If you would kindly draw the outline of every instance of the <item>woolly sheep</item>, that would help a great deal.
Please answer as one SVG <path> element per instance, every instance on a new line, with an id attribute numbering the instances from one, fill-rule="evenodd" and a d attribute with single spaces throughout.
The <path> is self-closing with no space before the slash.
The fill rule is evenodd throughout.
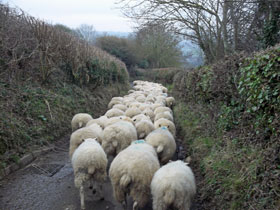
<path id="1" fill-rule="evenodd" d="M 162 118 L 154 122 L 154 124 L 156 129 L 164 126 L 168 128 L 169 132 L 170 131 L 174 138 L 176 138 L 176 128 L 173 122 L 164 118 Z"/>
<path id="2" fill-rule="evenodd" d="M 135 101 L 129 104 L 129 108 L 139 108 L 141 104 L 141 103 Z"/>
<path id="3" fill-rule="evenodd" d="M 177 160 L 179 161 L 174 161 L 167 164 L 161 167 L 155 174 L 152 180 L 151 185 L 151 191 L 153 199 L 153 210 L 166 210 L 172 208 L 172 209 L 189 210 L 191 205 L 191 201 L 196 193 L 196 189 L 195 178 L 193 173 L 191 169 L 183 161 Z"/>
<path id="4" fill-rule="evenodd" d="M 142 104 L 141 103 L 139 107 L 138 107 L 142 112 L 146 109 L 151 107 L 151 104 L 143 103 Z"/>
<path id="5" fill-rule="evenodd" d="M 124 100 L 122 97 L 113 97 L 109 103 L 108 106 L 109 110 L 110 109 L 115 105 L 118 104 L 122 104 Z"/>
<path id="6" fill-rule="evenodd" d="M 85 209 L 84 192 L 84 187 L 89 181 L 91 186 L 94 182 L 98 182 L 99 185 L 106 180 L 107 176 L 106 170 L 108 161 L 106 155 L 104 151 L 98 142 L 94 139 L 88 138 L 83 141 L 83 142 L 75 151 L 72 158 L 72 165 L 74 172 L 74 177 L 75 175 L 74 181 L 75 185 L 80 191 L 81 209 Z M 102 186 L 100 186 L 101 191 L 102 190 Z"/>
<path id="7" fill-rule="evenodd" d="M 150 133 L 154 130 L 155 130 L 155 128 L 153 124 L 150 120 L 141 120 L 141 121 L 135 124 L 135 127 L 137 131 L 138 139 L 143 139 Z"/>
<path id="8" fill-rule="evenodd" d="M 124 114 L 124 112 L 119 109 L 115 108 L 111 108 L 113 109 L 109 109 L 105 114 L 106 117 L 110 118 L 114 117 L 123 116 Z"/>
<path id="9" fill-rule="evenodd" d="M 133 210 L 144 207 L 148 201 L 150 197 L 150 185 L 152 178 L 154 174 L 160 167 L 156 152 L 153 147 L 143 141 L 138 141 L 134 142 L 128 147 L 119 153 L 112 162 L 109 171 L 109 175 L 113 187 L 114 195 L 115 199 L 123 205 L 124 209 L 126 209 L 126 197 L 128 193 L 133 199 Z"/>
<path id="10" fill-rule="evenodd" d="M 141 114 L 141 110 L 138 108 L 128 108 L 125 113 L 125 115 L 131 118 L 132 118 L 137 115 L 140 114 Z"/>
<path id="11" fill-rule="evenodd" d="M 112 107 L 120 110 L 124 112 L 127 110 L 127 106 L 126 106 L 122 104 L 117 104 Z"/>
<path id="12" fill-rule="evenodd" d="M 93 119 L 92 116 L 86 113 L 79 113 L 75 115 L 74 114 L 74 118 L 73 116 L 71 123 L 72 131 L 73 132 L 78 129 L 86 126 L 86 125 L 89 121 Z"/>
<path id="13" fill-rule="evenodd" d="M 171 109 L 168 107 L 158 107 L 154 110 L 154 114 L 157 115 L 158 113 L 168 111 L 172 114 L 173 113 Z"/>
<path id="14" fill-rule="evenodd" d="M 122 121 L 126 121 L 132 123 L 133 123 L 132 119 L 129 117 L 123 116 L 119 116 L 117 117 L 113 117 L 108 119 L 106 123 L 105 127 L 109 126 L 117 122 Z"/>
<path id="15" fill-rule="evenodd" d="M 100 125 L 101 128 L 104 129 L 107 123 L 108 119 L 106 116 L 102 116 L 96 119 L 91 120 L 85 125 L 88 126 L 89 126 L 95 123 L 99 125 Z"/>
<path id="16" fill-rule="evenodd" d="M 162 127 L 157 129 L 152 132 L 145 138 L 146 142 L 154 147 L 159 157 L 160 162 L 163 164 L 167 163 L 173 156 L 176 150 L 176 143 L 174 138 L 171 133 L 170 133 L 166 127 Z"/>
<path id="17" fill-rule="evenodd" d="M 151 119 L 152 122 L 154 122 L 155 115 L 153 111 L 149 108 L 146 108 L 142 113 Z"/>
<path id="18" fill-rule="evenodd" d="M 175 103 L 175 101 L 174 97 L 167 97 L 166 100 L 166 105 L 171 108 L 172 108 Z"/>
<path id="19" fill-rule="evenodd" d="M 72 133 L 70 139 L 69 154 L 70 158 L 71 158 L 74 152 L 84 140 L 84 139 L 91 138 L 97 138 L 97 141 L 101 142 L 101 141 L 100 137 L 102 133 L 102 128 L 96 123 L 89 126 L 81 128 Z"/>
<path id="20" fill-rule="evenodd" d="M 136 129 L 132 123 L 125 121 L 120 121 L 106 127 L 103 131 L 101 136 L 102 142 L 102 146 L 107 155 L 111 155 L 114 156 L 127 147 L 131 144 L 131 142 L 137 139 L 137 133 Z"/>
<path id="21" fill-rule="evenodd" d="M 134 124 L 135 125 L 142 120 L 149 120 L 151 119 L 147 116 L 143 114 L 139 114 L 135 116 L 132 118 L 133 125 Z"/>
<path id="22" fill-rule="evenodd" d="M 156 99 L 156 103 L 161 103 L 165 105 L 166 105 L 166 97 L 164 96 L 157 96 Z"/>
<path id="23" fill-rule="evenodd" d="M 159 113 L 155 115 L 154 121 L 157 121 L 159 119 L 164 118 L 173 122 L 173 118 L 172 114 L 168 111 L 164 111 L 166 112 L 159 112 Z"/>
<path id="24" fill-rule="evenodd" d="M 164 107 L 164 104 L 162 103 L 155 103 L 151 105 L 152 112 L 153 111 L 157 110 L 155 109 L 159 107 Z"/>
<path id="25" fill-rule="evenodd" d="M 141 95 L 137 97 L 136 100 L 137 101 L 141 103 L 144 103 L 146 99 L 147 98 L 142 95 Z"/>

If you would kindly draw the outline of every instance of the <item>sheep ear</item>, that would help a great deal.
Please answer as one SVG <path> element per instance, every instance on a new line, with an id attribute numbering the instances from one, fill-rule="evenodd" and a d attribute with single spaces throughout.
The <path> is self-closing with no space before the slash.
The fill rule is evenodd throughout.
<path id="1" fill-rule="evenodd" d="M 79 122 L 78 125 L 79 128 L 81 128 L 83 123 L 81 122 Z"/>
<path id="2" fill-rule="evenodd" d="M 157 153 L 159 153 L 163 151 L 163 146 L 161 145 L 160 144 L 157 148 Z"/>
<path id="3" fill-rule="evenodd" d="M 116 140 L 114 141 L 113 141 L 112 145 L 114 146 L 112 147 L 117 147 L 118 143 Z"/>

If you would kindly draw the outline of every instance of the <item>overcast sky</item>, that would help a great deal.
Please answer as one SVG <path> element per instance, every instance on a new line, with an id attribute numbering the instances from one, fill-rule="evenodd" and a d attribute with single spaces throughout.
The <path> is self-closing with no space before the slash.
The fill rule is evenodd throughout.
<path id="1" fill-rule="evenodd" d="M 97 31 L 107 31 L 128 32 L 132 32 L 132 23 L 127 19 L 123 17 L 121 13 L 116 4 L 113 3 L 118 0 L 2 0 L 3 3 L 9 3 L 9 5 L 13 7 L 16 6 L 22 9 L 26 12 L 32 16 L 42 19 L 50 23 L 54 24 L 58 23 L 66 25 L 69 27 L 74 28 L 78 27 L 81 24 L 86 24 L 93 25 Z"/>

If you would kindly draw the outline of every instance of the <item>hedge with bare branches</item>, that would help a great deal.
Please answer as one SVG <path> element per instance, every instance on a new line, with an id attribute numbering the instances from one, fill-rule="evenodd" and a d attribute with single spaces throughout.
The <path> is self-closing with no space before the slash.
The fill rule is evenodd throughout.
<path id="1" fill-rule="evenodd" d="M 14 9 L 4 4 L 0 4 L 0 63 L 1 77 L 10 82 L 26 80 L 38 80 L 43 83 L 47 82 L 53 73 L 62 70 L 67 74 L 70 80 L 81 85 L 94 84 L 95 87 L 116 82 L 124 83 L 128 81 L 128 73 L 124 63 L 102 50 L 90 44 L 71 33 L 66 32 L 59 28 L 30 16 L 18 9 Z"/>

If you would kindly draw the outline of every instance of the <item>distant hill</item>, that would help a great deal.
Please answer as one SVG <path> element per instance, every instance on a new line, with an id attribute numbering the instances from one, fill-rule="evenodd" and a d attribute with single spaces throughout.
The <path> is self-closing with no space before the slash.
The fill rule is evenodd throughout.
<path id="1" fill-rule="evenodd" d="M 125 32 L 109 31 L 97 31 L 96 34 L 97 32 L 97 36 L 103 36 L 105 35 L 114 36 L 126 38 L 127 37 L 131 34 L 133 33 L 131 32 Z"/>

